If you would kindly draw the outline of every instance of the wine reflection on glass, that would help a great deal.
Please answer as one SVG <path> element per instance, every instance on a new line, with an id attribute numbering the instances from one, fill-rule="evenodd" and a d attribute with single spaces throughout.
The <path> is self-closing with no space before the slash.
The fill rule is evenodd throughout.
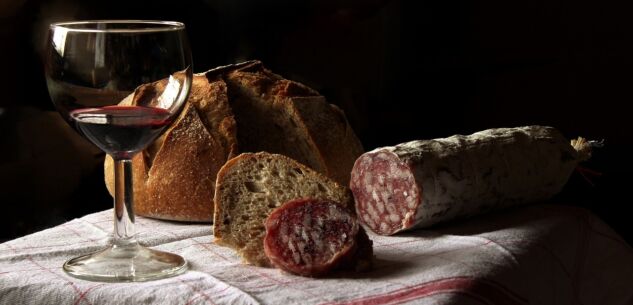
<path id="1" fill-rule="evenodd" d="M 105 249 L 68 260 L 62 268 L 71 276 L 89 280 L 111 282 L 147 281 L 177 275 L 187 270 L 186 260 L 177 255 L 144 247 L 137 242 L 134 225 L 132 174 L 132 157 L 143 150 L 165 131 L 166 127 L 179 115 L 188 96 L 192 79 L 192 61 L 184 24 L 178 22 L 129 20 L 98 20 L 54 23 L 50 25 L 45 58 L 45 72 L 50 96 L 57 110 L 72 127 L 115 160 L 114 227 L 110 245 Z"/>

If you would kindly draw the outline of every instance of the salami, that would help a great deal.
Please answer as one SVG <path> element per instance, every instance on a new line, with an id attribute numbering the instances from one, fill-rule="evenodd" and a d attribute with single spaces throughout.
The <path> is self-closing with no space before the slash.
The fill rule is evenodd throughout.
<path id="1" fill-rule="evenodd" d="M 304 276 L 321 276 L 332 270 L 342 263 L 348 264 L 357 251 L 356 239 L 359 232 L 359 225 L 355 216 L 339 204 L 326 200 L 305 198 L 290 201 L 275 209 L 265 221 L 266 234 L 264 240 L 264 250 L 273 265 L 288 272 Z"/>
<path id="2" fill-rule="evenodd" d="M 425 227 L 452 219 L 466 217 L 505 207 L 546 200 L 560 191 L 579 162 L 586 160 L 590 155 L 590 142 L 578 141 L 574 147 L 555 128 L 539 126 L 526 127 L 490 129 L 467 136 L 458 135 L 441 139 L 412 141 L 391 147 L 382 147 L 366 153 L 357 159 L 351 174 L 350 187 L 354 195 L 356 211 L 361 222 L 378 234 L 391 235 L 404 230 Z"/>

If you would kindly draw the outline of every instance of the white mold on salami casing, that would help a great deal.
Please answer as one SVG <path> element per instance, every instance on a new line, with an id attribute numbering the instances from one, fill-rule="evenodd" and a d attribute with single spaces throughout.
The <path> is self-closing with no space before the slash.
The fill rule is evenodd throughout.
<path id="1" fill-rule="evenodd" d="M 364 224 L 378 234 L 389 235 L 405 230 L 428 226 L 453 219 L 471 216 L 505 207 L 547 200 L 560 191 L 576 166 L 586 155 L 580 154 L 555 128 L 539 126 L 491 129 L 467 136 L 459 135 L 441 139 L 412 141 L 391 147 L 383 147 L 363 154 L 356 162 L 352 171 L 350 186 L 355 198 L 357 212 Z M 378 220 L 373 210 L 374 202 L 386 209 L 379 209 Z M 372 222 L 365 221 L 367 212 L 371 214 Z M 378 184 L 373 177 L 381 177 Z"/>

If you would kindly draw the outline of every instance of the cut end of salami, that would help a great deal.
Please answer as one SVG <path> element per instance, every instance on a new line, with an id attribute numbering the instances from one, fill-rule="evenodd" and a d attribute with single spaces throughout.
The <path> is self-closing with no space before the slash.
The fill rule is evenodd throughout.
<path id="1" fill-rule="evenodd" d="M 350 186 L 355 198 L 356 210 L 361 222 L 375 232 L 382 235 L 391 235 L 408 228 L 414 225 L 416 213 L 421 201 L 421 190 L 416 183 L 413 173 L 409 165 L 392 152 L 385 150 L 380 150 L 363 154 L 355 163 L 351 176 Z"/>
<path id="2" fill-rule="evenodd" d="M 297 199 L 288 202 L 273 211 L 265 221 L 266 233 L 264 240 L 264 250 L 273 265 L 288 272 L 304 276 L 321 276 L 331 271 L 341 263 L 347 262 L 356 252 L 356 237 L 359 231 L 359 226 L 355 216 L 339 204 L 330 201 L 318 199 Z"/>

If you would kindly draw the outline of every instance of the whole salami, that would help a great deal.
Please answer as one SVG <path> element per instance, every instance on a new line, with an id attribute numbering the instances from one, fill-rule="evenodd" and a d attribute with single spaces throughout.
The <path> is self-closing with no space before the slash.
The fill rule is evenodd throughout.
<path id="1" fill-rule="evenodd" d="M 273 265 L 283 270 L 296 274 L 306 276 L 321 276 L 336 268 L 342 263 L 346 264 L 351 263 L 359 247 L 357 240 L 364 238 L 368 240 L 358 223 L 356 217 L 341 205 L 327 200 L 305 198 L 289 201 L 273 211 L 265 221 L 266 233 L 264 240 L 264 250 Z"/>
<path id="2" fill-rule="evenodd" d="M 528 127 L 490 129 L 466 136 L 458 135 L 441 139 L 412 141 L 391 147 L 382 147 L 366 153 L 357 159 L 351 174 L 350 187 L 354 195 L 356 210 L 360 220 L 372 230 L 380 235 L 391 235 L 404 230 L 425 227 L 448 220 L 475 215 L 498 208 L 546 200 L 560 191 L 579 162 L 588 159 L 590 155 L 590 143 L 581 138 L 573 146 L 555 128 L 540 126 L 526 126 Z"/>

